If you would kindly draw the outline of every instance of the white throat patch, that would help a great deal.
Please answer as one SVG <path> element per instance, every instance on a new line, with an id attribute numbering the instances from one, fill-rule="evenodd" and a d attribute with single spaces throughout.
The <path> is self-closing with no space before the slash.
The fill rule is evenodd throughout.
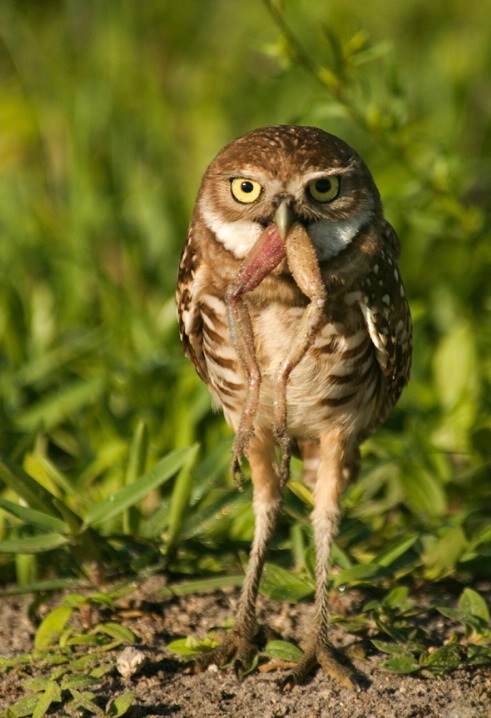
<path id="1" fill-rule="evenodd" d="M 316 251 L 319 261 L 324 261 L 336 256 L 348 246 L 357 234 L 360 228 L 372 218 L 372 211 L 364 210 L 356 215 L 353 219 L 337 222 L 322 220 L 309 225 L 308 232 Z M 263 231 L 263 227 L 256 222 L 245 220 L 226 221 L 220 217 L 219 213 L 202 206 L 203 217 L 208 227 L 215 235 L 217 240 L 237 258 L 242 259 L 249 253 Z"/>
<path id="2" fill-rule="evenodd" d="M 371 219 L 373 211 L 365 210 L 356 215 L 354 218 L 346 221 L 334 222 L 326 220 L 321 220 L 308 226 L 308 233 L 316 250 L 319 261 L 324 261 L 336 256 L 349 245 L 356 235 L 361 227 Z"/>
<path id="3" fill-rule="evenodd" d="M 258 223 L 246 220 L 227 221 L 221 218 L 218 213 L 202 206 L 201 208 L 206 224 L 215 235 L 218 241 L 237 258 L 242 258 L 246 256 L 255 244 L 264 228 Z"/>

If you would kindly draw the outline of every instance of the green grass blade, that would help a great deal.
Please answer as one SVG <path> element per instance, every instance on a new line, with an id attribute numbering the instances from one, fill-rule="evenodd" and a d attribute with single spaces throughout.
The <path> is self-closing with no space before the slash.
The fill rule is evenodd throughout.
<path id="1" fill-rule="evenodd" d="M 68 544 L 68 539 L 58 534 L 40 534 L 36 536 L 0 541 L 0 553 L 41 553 L 55 549 Z"/>
<path id="2" fill-rule="evenodd" d="M 189 458 L 193 451 L 195 451 L 194 447 L 178 449 L 168 455 L 157 464 L 153 469 L 131 485 L 127 486 L 106 500 L 96 504 L 85 516 L 84 527 L 90 526 L 102 521 L 111 519 L 118 515 L 141 500 L 152 490 L 162 485 L 179 471 Z"/>
<path id="3" fill-rule="evenodd" d="M 162 588 L 159 593 L 165 596 L 182 596 L 187 594 L 212 592 L 227 587 L 242 586 L 244 575 L 226 575 L 224 576 L 209 578 L 175 584 Z"/>
<path id="4" fill-rule="evenodd" d="M 0 592 L 0 597 L 6 596 L 21 595 L 29 593 L 41 593 L 61 590 L 61 591 L 78 588 L 88 588 L 90 584 L 79 579 L 61 578 L 36 581 L 21 586 L 17 585 L 10 586 Z"/>
<path id="5" fill-rule="evenodd" d="M 32 553 L 28 554 L 24 553 L 15 553 L 13 557 L 15 565 L 15 571 L 16 581 L 18 585 L 27 585 L 32 583 L 37 577 L 39 569 L 38 555 Z"/>
<path id="6" fill-rule="evenodd" d="M 168 532 L 167 550 L 172 551 L 179 538 L 180 532 L 184 522 L 184 516 L 192 492 L 193 484 L 193 478 L 192 473 L 197 458 L 199 446 L 195 445 L 192 450 L 184 465 L 180 471 L 175 482 L 174 487 L 170 501 Z"/>
<path id="7" fill-rule="evenodd" d="M 39 699 L 35 709 L 32 714 L 32 718 L 43 718 L 46 714 L 54 702 L 61 702 L 61 691 L 57 682 L 49 680 L 43 695 Z"/>
<path id="8" fill-rule="evenodd" d="M 29 506 L 43 513 L 51 515 L 59 518 L 59 514 L 54 505 L 54 496 L 46 489 L 27 474 L 19 467 L 11 465 L 6 459 L 0 457 L 0 479 L 13 491 L 20 497 L 24 499 Z"/>
<path id="9" fill-rule="evenodd" d="M 69 480 L 46 456 L 35 453 L 30 453 L 25 456 L 24 461 L 24 467 L 31 477 L 35 477 L 40 478 L 44 475 L 47 480 L 58 487 L 64 494 L 74 497 L 78 501 L 86 504 L 88 501 L 88 497 L 76 488 L 74 482 Z"/>
<path id="10" fill-rule="evenodd" d="M 74 688 L 70 688 L 69 690 L 75 701 L 77 708 L 81 707 L 85 709 L 89 714 L 89 715 L 93 715 L 97 718 L 105 718 L 105 712 L 91 699 L 94 697 L 92 693 L 83 692 L 79 691 Z"/>
<path id="11" fill-rule="evenodd" d="M 67 524 L 63 521 L 53 516 L 18 504 L 13 503 L 1 497 L 0 498 L 0 507 L 20 519 L 27 524 L 32 524 L 44 529 L 55 532 L 66 533 L 67 529 Z"/>
<path id="12" fill-rule="evenodd" d="M 114 699 L 106 710 L 107 715 L 111 718 L 119 718 L 125 714 L 132 705 L 135 697 L 134 693 L 127 691 Z"/>
<path id="13" fill-rule="evenodd" d="M 72 533 L 78 533 L 81 526 L 81 519 L 62 500 L 57 498 L 38 481 L 19 467 L 15 467 L 0 457 L 0 476 L 9 487 L 29 504 L 32 509 L 47 517 L 52 516 L 54 521 L 46 523 L 45 518 L 43 528 L 50 530 Z M 39 462 L 40 457 L 30 453 L 28 462 L 33 471 L 34 476 L 42 477 L 44 473 Z M 42 520 L 41 516 L 37 517 Z"/>
<path id="14" fill-rule="evenodd" d="M 128 464 L 125 479 L 125 485 L 130 486 L 143 474 L 146 462 L 148 449 L 148 429 L 146 423 L 141 420 L 138 425 L 131 445 Z M 123 532 L 128 535 L 134 534 L 138 533 L 138 519 L 132 506 L 124 512 L 123 521 Z"/>
<path id="15" fill-rule="evenodd" d="M 15 373 L 15 380 L 22 385 L 31 385 L 47 380 L 52 376 L 59 376 L 61 370 L 65 365 L 69 365 L 78 358 L 98 349 L 103 339 L 102 333 L 99 328 L 89 330 L 86 334 L 70 338 L 60 345 L 54 347 L 51 351 L 47 351 L 33 360 L 28 362 Z"/>
<path id="16" fill-rule="evenodd" d="M 89 688 L 96 685 L 101 682 L 98 679 L 91 675 L 75 673 L 76 674 L 65 674 L 61 683 L 61 690 L 68 690 L 71 688 L 79 689 L 82 688 Z"/>
<path id="17" fill-rule="evenodd" d="M 471 616 L 479 619 L 485 627 L 489 622 L 490 616 L 489 609 L 485 600 L 478 592 L 468 587 L 463 590 L 463 591 L 459 599 L 458 608 L 465 616 Z"/>
<path id="18" fill-rule="evenodd" d="M 235 487 L 220 493 L 217 499 L 203 508 L 193 511 L 192 515 L 186 518 L 181 528 L 181 539 L 188 539 L 203 536 L 210 532 L 217 523 L 217 516 L 226 507 L 228 515 L 241 506 L 250 507 L 251 503 L 250 487 L 246 486 L 243 492 L 239 493 Z"/>
<path id="19" fill-rule="evenodd" d="M 127 486 L 137 480 L 144 470 L 148 448 L 148 428 L 145 422 L 141 421 L 138 425 L 134 435 L 130 451 L 128 465 L 125 478 Z"/>
<path id="20" fill-rule="evenodd" d="M 314 585 L 307 581 L 276 565 L 267 563 L 265 567 L 260 586 L 261 592 L 271 599 L 276 600 L 283 600 L 295 603 L 299 600 L 314 595 Z"/>
<path id="21" fill-rule="evenodd" d="M 77 381 L 60 391 L 56 391 L 51 395 L 39 401 L 17 417 L 17 424 L 24 430 L 29 430 L 42 425 L 47 431 L 58 425 L 67 418 L 83 410 L 86 406 L 97 402 L 105 388 L 105 378 L 97 376 L 90 379 Z"/>
<path id="22" fill-rule="evenodd" d="M 272 640 L 267 643 L 264 650 L 265 655 L 271 658 L 277 659 L 281 661 L 296 662 L 300 661 L 303 655 L 302 650 L 293 644 L 289 642 L 281 640 Z"/>
<path id="23" fill-rule="evenodd" d="M 417 672 L 421 669 L 421 665 L 411 654 L 407 653 L 406 654 L 394 657 L 383 662 L 379 666 L 380 669 L 393 673 L 403 675 Z"/>
<path id="24" fill-rule="evenodd" d="M 72 606 L 63 605 L 52 610 L 42 621 L 37 630 L 34 643 L 36 649 L 44 649 L 54 644 L 58 639 L 64 630 L 74 610 Z"/>
<path id="25" fill-rule="evenodd" d="M 136 643 L 136 638 L 134 633 L 127 627 L 123 625 L 112 622 L 106 622 L 95 627 L 94 632 L 97 633 L 103 633 L 117 640 L 122 643 L 132 644 Z"/>
<path id="26" fill-rule="evenodd" d="M 33 694 L 22 698 L 9 707 L 7 707 L 5 714 L 7 718 L 23 718 L 26 716 L 31 716 L 36 706 L 39 699 L 39 695 Z"/>
<path id="27" fill-rule="evenodd" d="M 367 564 L 360 564 L 356 565 L 351 568 L 341 571 L 335 578 L 334 582 L 336 587 L 346 584 L 352 586 L 387 578 L 391 575 L 388 569 L 378 564 L 372 563 Z"/>
<path id="28" fill-rule="evenodd" d="M 231 452 L 232 450 L 231 441 L 228 437 L 218 443 L 203 455 L 197 463 L 193 473 L 194 478 L 190 503 L 193 506 L 197 505 L 205 496 L 209 495 L 210 491 L 218 485 L 222 486 L 222 478 L 229 473 Z"/>
<path id="29" fill-rule="evenodd" d="M 426 657 L 421 662 L 424 667 L 429 669 L 436 674 L 443 674 L 455 670 L 460 665 L 464 650 L 462 646 L 458 644 L 447 644 L 438 648 Z"/>
<path id="30" fill-rule="evenodd" d="M 290 491 L 298 498 L 303 501 L 306 506 L 309 510 L 313 508 L 314 504 L 313 493 L 311 489 L 303 483 L 292 479 L 288 482 L 287 486 Z"/>
<path id="31" fill-rule="evenodd" d="M 392 544 L 385 549 L 374 558 L 374 563 L 385 567 L 389 566 L 412 547 L 419 537 L 418 533 L 402 539 Z"/>

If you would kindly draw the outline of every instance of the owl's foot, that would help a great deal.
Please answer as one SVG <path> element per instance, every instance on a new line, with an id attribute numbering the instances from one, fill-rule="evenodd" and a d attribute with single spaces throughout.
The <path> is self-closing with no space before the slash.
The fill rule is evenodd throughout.
<path id="1" fill-rule="evenodd" d="M 234 451 L 230 470 L 231 476 L 239 492 L 241 492 L 244 490 L 245 476 L 241 464 L 241 457 Z"/>
<path id="2" fill-rule="evenodd" d="M 245 476 L 242 467 L 242 459 L 247 453 L 247 451 L 250 441 L 254 434 L 252 426 L 248 425 L 252 422 L 242 420 L 235 438 L 232 451 L 231 476 L 239 491 L 243 491 L 243 487 L 245 480 Z"/>
<path id="3" fill-rule="evenodd" d="M 290 477 L 291 444 L 290 438 L 288 436 L 285 429 L 283 433 L 276 431 L 277 441 L 281 451 L 281 462 L 279 471 L 280 483 L 281 488 L 285 487 Z"/>
<path id="4" fill-rule="evenodd" d="M 291 440 L 288 434 L 285 417 L 280 416 L 279 421 L 275 416 L 274 436 L 275 440 L 281 451 L 281 461 L 279 473 L 280 485 L 283 489 L 289 480 L 290 470 L 290 463 L 292 451 L 291 444 Z M 285 415 L 286 417 L 286 406 L 285 408 Z"/>
<path id="5" fill-rule="evenodd" d="M 281 691 L 290 691 L 295 685 L 299 685 L 305 682 L 318 665 L 333 678 L 342 683 L 345 687 L 359 691 L 365 687 L 365 682 L 364 677 L 357 673 L 354 668 L 344 656 L 331 645 L 322 643 L 318 641 L 308 645 L 301 660 L 297 663 L 293 671 L 281 682 L 280 687 Z"/>
<path id="6" fill-rule="evenodd" d="M 228 663 L 235 656 L 233 663 L 233 670 L 238 680 L 242 680 L 252 667 L 254 659 L 258 652 L 262 650 L 266 644 L 273 636 L 273 631 L 267 628 L 259 627 L 253 636 L 241 634 L 239 630 L 234 629 L 226 636 L 221 645 L 209 652 L 198 657 L 192 666 L 191 672 L 196 673 L 202 672 L 212 665 L 216 665 L 221 668 Z"/>

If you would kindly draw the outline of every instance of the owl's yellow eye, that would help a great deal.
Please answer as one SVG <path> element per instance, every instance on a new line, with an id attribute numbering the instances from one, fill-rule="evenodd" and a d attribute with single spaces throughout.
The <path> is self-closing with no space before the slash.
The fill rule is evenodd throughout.
<path id="1" fill-rule="evenodd" d="M 233 196 L 238 202 L 247 204 L 255 202 L 259 197 L 262 191 L 262 186 L 256 181 L 245 178 L 234 178 L 231 182 L 231 191 Z"/>
<path id="2" fill-rule="evenodd" d="M 327 203 L 333 201 L 338 196 L 340 188 L 340 181 L 339 177 L 333 176 L 329 176 L 325 177 L 321 177 L 308 184 L 308 191 L 311 197 L 318 202 L 323 203 Z"/>

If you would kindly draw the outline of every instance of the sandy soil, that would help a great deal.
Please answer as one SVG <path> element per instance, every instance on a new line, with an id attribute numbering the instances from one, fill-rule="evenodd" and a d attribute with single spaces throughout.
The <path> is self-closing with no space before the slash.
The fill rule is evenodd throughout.
<path id="1" fill-rule="evenodd" d="M 317 673 L 307 685 L 297 687 L 288 693 L 280 693 L 278 686 L 283 673 L 255 673 L 239 683 L 231 672 L 212 668 L 198 676 L 183 673 L 183 664 L 164 647 L 173 639 L 191 634 L 203 638 L 208 630 L 234 615 L 238 594 L 236 590 L 208 595 L 163 598 L 159 592 L 163 582 L 155 577 L 140 585 L 130 597 L 119 602 L 118 618 L 139 636 L 136 660 L 144 659 L 139 672 L 125 679 L 116 669 L 105 677 L 97 692 L 99 705 L 103 708 L 115 696 L 126 690 L 134 691 L 136 698 L 133 707 L 126 715 L 130 718 L 155 718 L 163 716 L 214 718 L 229 716 L 236 718 L 280 718 L 295 716 L 301 718 L 438 718 L 491 718 L 491 670 L 487 668 L 470 671 L 458 670 L 444 679 L 426 679 L 410 676 L 399 677 L 376 669 L 382 658 L 378 653 L 354 664 L 367 677 L 369 685 L 365 691 L 357 693 L 343 687 L 321 672 Z M 12 656 L 31 651 L 35 629 L 27 610 L 31 599 L 27 597 L 3 597 L 0 607 L 0 655 Z M 259 607 L 260 619 L 267 620 L 288 639 L 300 636 L 311 606 L 261 600 Z M 8 671 L 0 675 L 0 708 L 4 709 L 25 694 L 18 673 Z M 122 648 L 117 651 L 123 671 L 127 660 L 132 661 L 132 652 Z M 333 628 L 333 641 L 342 645 L 345 634 Z M 67 715 L 62 711 L 48 714 L 56 718 Z M 437 628 L 444 631 L 449 629 L 443 623 Z M 24 678 L 31 673 L 26 666 Z"/>

